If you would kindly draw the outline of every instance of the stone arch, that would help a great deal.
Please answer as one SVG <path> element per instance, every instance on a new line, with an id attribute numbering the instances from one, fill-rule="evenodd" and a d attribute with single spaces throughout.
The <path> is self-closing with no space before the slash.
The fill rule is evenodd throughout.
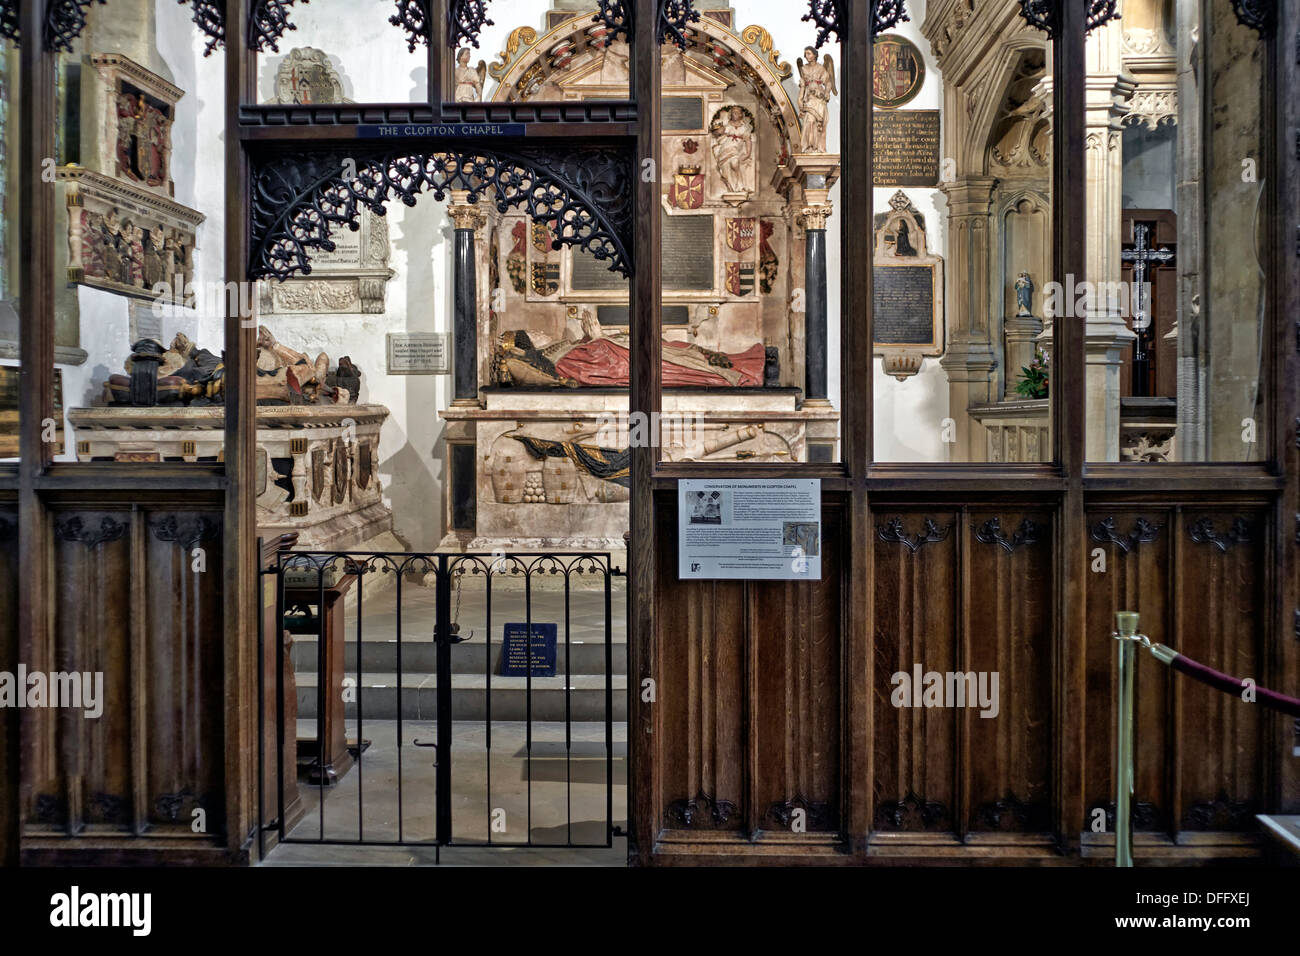
<path id="1" fill-rule="evenodd" d="M 794 100 L 783 82 L 794 77 L 794 68 L 782 59 L 768 30 L 755 23 L 734 32 L 710 17 L 702 17 L 685 28 L 686 49 L 707 56 L 713 69 L 745 85 L 765 105 L 768 115 L 776 125 L 790 153 L 799 141 L 800 124 Z M 595 18 L 578 15 L 544 32 L 529 26 L 518 27 L 509 34 L 504 49 L 488 67 L 488 74 L 499 83 L 489 98 L 494 102 L 527 100 L 551 78 L 568 69 L 581 67 L 602 54 L 607 43 L 618 42 L 609 29 Z M 664 45 L 665 55 L 673 55 L 674 46 Z"/>

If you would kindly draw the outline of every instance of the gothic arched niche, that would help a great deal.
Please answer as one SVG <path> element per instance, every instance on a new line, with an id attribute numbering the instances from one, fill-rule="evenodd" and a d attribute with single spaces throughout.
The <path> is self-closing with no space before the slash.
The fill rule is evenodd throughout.
<path id="1" fill-rule="evenodd" d="M 1017 51 L 1001 101 L 987 138 L 983 171 L 1005 176 L 1046 178 L 1050 173 L 1051 135 L 1050 97 L 1045 88 L 1045 51 L 1039 47 Z"/>

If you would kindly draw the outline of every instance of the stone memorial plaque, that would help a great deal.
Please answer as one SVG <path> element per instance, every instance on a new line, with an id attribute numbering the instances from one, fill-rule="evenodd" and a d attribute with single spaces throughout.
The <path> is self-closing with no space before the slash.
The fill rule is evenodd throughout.
<path id="1" fill-rule="evenodd" d="M 162 317 L 158 314 L 154 304 L 148 303 L 132 302 L 130 316 L 130 337 L 129 346 L 144 338 L 148 338 L 165 345 L 163 334 Z"/>
<path id="2" fill-rule="evenodd" d="M 387 372 L 394 375 L 419 375 L 448 374 L 450 370 L 449 337 L 447 333 L 412 332 L 412 333 L 387 333 Z"/>
<path id="3" fill-rule="evenodd" d="M 874 185 L 878 187 L 899 186 L 934 187 L 938 185 L 940 176 L 940 115 L 938 110 L 876 110 L 873 117 Z"/>
<path id="4" fill-rule="evenodd" d="M 525 622 L 505 623 L 501 659 L 500 676 L 528 676 L 530 662 L 532 677 L 556 677 L 557 655 L 557 624 L 533 622 L 531 626 L 531 641 L 524 640 L 528 626 Z"/>
<path id="5" fill-rule="evenodd" d="M 663 97 L 661 111 L 661 126 L 666 131 L 689 131 L 702 130 L 704 126 L 703 100 L 698 97 L 673 97 Z"/>
<path id="6" fill-rule="evenodd" d="M 715 286 L 714 267 L 714 246 L 715 220 L 713 216 L 690 215 L 686 216 L 669 216 L 665 213 L 663 219 L 662 242 L 662 281 L 664 290 L 677 291 L 711 291 Z"/>
<path id="7" fill-rule="evenodd" d="M 611 270 L 611 260 L 598 260 L 591 255 L 575 247 L 572 252 L 570 282 L 570 288 L 576 291 L 616 291 L 626 293 L 629 289 L 629 281 L 618 272 Z"/>
<path id="8" fill-rule="evenodd" d="M 877 349 L 888 346 L 917 346 L 925 348 L 937 347 L 935 269 L 932 264 L 882 266 L 878 263 L 874 269 L 873 313 L 874 319 L 874 341 Z"/>

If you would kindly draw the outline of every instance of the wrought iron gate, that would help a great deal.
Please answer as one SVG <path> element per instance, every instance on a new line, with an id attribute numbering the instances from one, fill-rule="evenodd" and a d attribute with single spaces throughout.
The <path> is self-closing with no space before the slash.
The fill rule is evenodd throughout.
<path id="1" fill-rule="evenodd" d="M 263 853 L 270 833 L 281 843 L 413 846 L 608 848 L 621 832 L 615 819 L 616 716 L 626 717 L 626 694 L 614 695 L 626 657 L 615 660 L 612 579 L 624 576 L 605 552 L 500 553 L 281 551 L 260 574 L 262 597 L 258 634 L 259 794 Z M 551 839 L 537 838 L 534 830 L 549 817 Z M 473 626 L 461 622 L 467 590 Z M 535 785 L 546 790 L 535 817 Z M 485 798 L 480 815 L 473 793 L 481 789 Z M 367 766 L 380 783 L 366 787 Z M 517 820 L 522 810 L 526 828 L 521 839 Z M 604 807 L 593 813 L 598 795 Z"/>

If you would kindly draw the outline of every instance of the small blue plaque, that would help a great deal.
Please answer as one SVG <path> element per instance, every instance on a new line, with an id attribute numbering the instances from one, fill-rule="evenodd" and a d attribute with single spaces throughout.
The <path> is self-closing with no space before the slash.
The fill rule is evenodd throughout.
<path id="1" fill-rule="evenodd" d="M 409 124 L 357 125 L 357 138 L 366 139 L 451 138 L 486 137 L 521 137 L 526 135 L 526 123 L 419 123 Z"/>
<path id="2" fill-rule="evenodd" d="M 532 677 L 552 677 L 556 676 L 557 656 L 557 625 L 553 623 L 542 623 L 534 622 L 532 626 L 531 649 Z M 530 650 L 525 638 L 527 623 L 505 623 L 500 676 L 527 676 Z"/>

